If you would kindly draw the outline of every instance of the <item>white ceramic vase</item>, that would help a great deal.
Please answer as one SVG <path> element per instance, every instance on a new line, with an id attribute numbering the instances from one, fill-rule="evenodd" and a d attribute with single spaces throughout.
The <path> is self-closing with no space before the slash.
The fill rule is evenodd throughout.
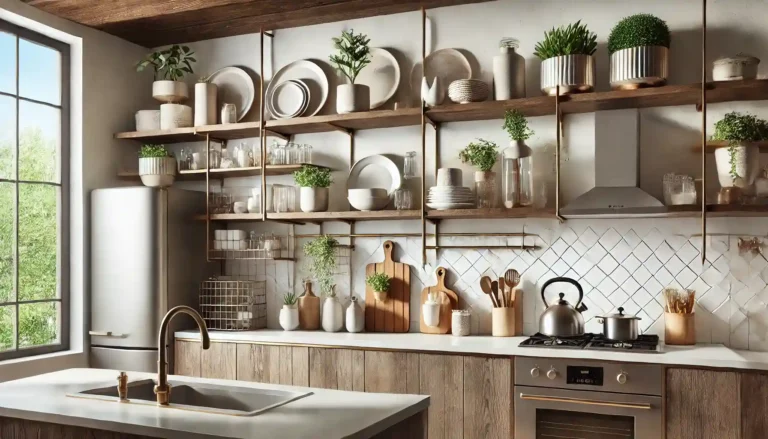
<path id="1" fill-rule="evenodd" d="M 421 97 L 427 107 L 433 107 L 442 104 L 445 97 L 446 92 L 441 80 L 439 77 L 435 77 L 432 84 L 428 84 L 426 77 L 423 77 L 421 87 Z"/>
<path id="2" fill-rule="evenodd" d="M 166 103 L 173 103 L 180 102 L 188 98 L 188 88 L 186 83 L 179 81 L 163 80 L 153 81 L 152 92 L 152 96 L 157 100 Z"/>
<path id="3" fill-rule="evenodd" d="M 589 92 L 593 90 L 595 83 L 596 70 L 594 57 L 590 55 L 580 54 L 559 56 L 544 60 L 541 64 L 541 89 L 544 94 L 551 96 L 555 96 L 559 84 L 561 95 L 582 92 Z"/>
<path id="4" fill-rule="evenodd" d="M 427 302 L 422 305 L 422 316 L 426 325 L 430 327 L 438 327 L 440 320 L 440 304 L 437 302 Z"/>
<path id="5" fill-rule="evenodd" d="M 343 114 L 355 112 L 368 111 L 370 108 L 370 90 L 368 86 L 361 84 L 342 84 L 337 86 L 337 114 Z"/>
<path id="6" fill-rule="evenodd" d="M 494 96 L 494 100 L 505 100 L 525 97 L 525 58 L 516 53 L 514 48 L 502 46 L 499 54 L 494 57 L 493 62 L 493 74 Z"/>
<path id="7" fill-rule="evenodd" d="M 733 146 L 733 152 L 734 170 L 738 177 L 734 178 L 731 174 L 731 147 L 723 147 L 715 149 L 715 155 L 719 184 L 723 187 L 733 187 L 746 188 L 752 186 L 760 173 L 759 153 L 759 149 L 757 145 L 746 143 Z"/>
<path id="8" fill-rule="evenodd" d="M 178 128 L 191 127 L 193 122 L 192 111 L 191 107 L 184 105 L 167 103 L 161 105 L 160 114 L 160 127 L 162 130 L 166 130 Z"/>
<path id="9" fill-rule="evenodd" d="M 280 311 L 279 316 L 279 322 L 282 328 L 287 331 L 292 331 L 298 328 L 299 324 L 299 319 L 298 308 L 294 305 L 283 305 L 283 307 Z"/>
<path id="10" fill-rule="evenodd" d="M 325 187 L 318 187 L 314 188 L 310 187 L 300 187 L 300 208 L 302 212 L 324 212 L 328 210 L 329 188 Z"/>
<path id="11" fill-rule="evenodd" d="M 345 321 L 347 332 L 354 333 L 362 332 L 365 322 L 364 311 L 356 296 L 351 296 L 351 301 L 346 310 L 346 323 Z"/>
<path id="12" fill-rule="evenodd" d="M 136 131 L 147 131 L 160 130 L 160 110 L 141 110 L 136 112 L 135 116 L 136 122 Z"/>
<path id="13" fill-rule="evenodd" d="M 195 95 L 194 124 L 195 127 L 216 124 L 217 108 L 217 88 L 216 84 L 205 82 L 195 84 Z"/>
<path id="14" fill-rule="evenodd" d="M 342 307 L 337 297 L 326 297 L 323 304 L 322 317 L 322 327 L 327 332 L 338 332 L 344 327 L 343 311 Z"/>
<path id="15" fill-rule="evenodd" d="M 175 179 L 177 164 L 175 157 L 152 157 L 148 158 L 139 158 L 139 174 L 143 184 L 149 187 L 167 187 L 172 185 Z"/>

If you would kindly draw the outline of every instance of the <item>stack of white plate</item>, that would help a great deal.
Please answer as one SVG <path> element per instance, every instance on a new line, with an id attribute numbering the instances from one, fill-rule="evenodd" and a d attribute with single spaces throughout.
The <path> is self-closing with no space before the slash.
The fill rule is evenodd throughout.
<path id="1" fill-rule="evenodd" d="M 307 110 L 309 104 L 310 92 L 308 87 L 302 80 L 295 79 L 282 82 L 275 87 L 269 98 L 270 111 L 277 117 L 281 119 L 299 117 Z"/>
<path id="2" fill-rule="evenodd" d="M 427 206 L 433 209 L 440 210 L 452 209 L 469 208 L 475 207 L 475 198 L 470 188 L 458 186 L 436 186 L 430 188 L 427 202 Z"/>

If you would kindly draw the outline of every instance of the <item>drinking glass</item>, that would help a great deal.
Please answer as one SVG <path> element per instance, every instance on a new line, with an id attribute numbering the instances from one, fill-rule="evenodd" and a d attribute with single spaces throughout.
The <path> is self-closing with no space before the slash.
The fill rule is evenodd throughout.
<path id="1" fill-rule="evenodd" d="M 309 144 L 304 144 L 303 146 L 304 152 L 304 156 L 302 162 L 308 164 L 312 164 L 312 151 L 313 147 Z"/>
<path id="2" fill-rule="evenodd" d="M 394 205 L 397 210 L 410 210 L 412 206 L 412 194 L 410 190 L 406 188 L 401 187 L 395 191 L 394 196 Z"/>
<path id="3" fill-rule="evenodd" d="M 415 178 L 418 174 L 416 160 L 416 151 L 411 151 L 406 153 L 404 161 L 404 165 L 403 176 L 404 179 L 408 179 Z"/>

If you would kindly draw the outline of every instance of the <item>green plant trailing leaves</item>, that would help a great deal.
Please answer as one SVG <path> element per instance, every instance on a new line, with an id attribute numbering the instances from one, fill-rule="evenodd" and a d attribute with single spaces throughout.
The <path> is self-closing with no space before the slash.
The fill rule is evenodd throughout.
<path id="1" fill-rule="evenodd" d="M 139 154 L 139 158 L 154 158 L 173 157 L 173 152 L 168 151 L 165 145 L 144 144 L 140 149 Z"/>
<path id="2" fill-rule="evenodd" d="M 533 136 L 536 133 L 528 127 L 528 123 L 523 114 L 516 110 L 507 110 L 505 113 L 505 119 L 503 127 L 508 133 L 511 140 L 516 140 L 521 141 L 526 140 Z"/>
<path id="3" fill-rule="evenodd" d="M 336 247 L 339 241 L 327 235 L 323 235 L 305 244 L 303 248 L 305 255 L 309 257 L 311 261 L 308 266 L 308 270 L 315 278 L 319 285 L 321 294 L 331 296 L 334 294 L 333 287 L 334 283 L 333 272 L 336 265 Z"/>
<path id="4" fill-rule="evenodd" d="M 294 172 L 293 175 L 295 181 L 298 186 L 315 188 L 322 187 L 329 187 L 332 182 L 331 173 L 330 169 L 317 167 L 318 166 L 305 165 L 299 170 Z"/>
<path id="5" fill-rule="evenodd" d="M 561 26 L 545 33 L 544 39 L 536 44 L 534 54 L 541 59 L 544 60 L 558 56 L 572 55 L 579 54 L 592 55 L 595 53 L 597 45 L 597 37 L 595 33 L 589 31 L 586 26 L 578 22 L 568 25 L 567 27 Z"/>
<path id="6" fill-rule="evenodd" d="M 669 48 L 671 42 L 670 31 L 665 21 L 657 17 L 650 14 L 637 14 L 625 18 L 618 22 L 611 31 L 608 40 L 608 45 L 609 53 L 611 53 L 629 48 L 647 46 L 661 46 Z"/>
<path id="7" fill-rule="evenodd" d="M 154 70 L 154 75 L 155 81 L 160 79 L 176 81 L 182 78 L 186 74 L 193 74 L 192 63 L 196 62 L 196 58 L 193 57 L 194 54 L 188 46 L 173 45 L 170 48 L 148 54 L 144 59 L 136 64 L 137 71 L 140 72 L 151 65 Z"/>
<path id="8" fill-rule="evenodd" d="M 463 163 L 469 163 L 473 166 L 477 167 L 480 171 L 487 172 L 491 170 L 497 161 L 498 155 L 498 145 L 492 142 L 482 139 L 477 139 L 477 142 L 472 142 L 464 149 L 459 153 L 459 157 Z"/>
<path id="9" fill-rule="evenodd" d="M 353 85 L 357 77 L 364 67 L 371 63 L 371 58 L 369 45 L 370 39 L 364 34 L 355 34 L 353 29 L 349 31 L 342 31 L 341 37 L 332 39 L 335 48 L 339 53 L 329 57 L 330 60 L 342 74 L 348 78 Z"/>
<path id="10" fill-rule="evenodd" d="M 711 139 L 718 141 L 729 141 L 729 152 L 730 174 L 734 181 L 740 177 L 737 172 L 735 158 L 737 145 L 742 142 L 755 142 L 768 140 L 768 120 L 760 119 L 753 115 L 736 112 L 730 112 L 725 115 L 723 119 L 715 123 L 715 132 Z"/>

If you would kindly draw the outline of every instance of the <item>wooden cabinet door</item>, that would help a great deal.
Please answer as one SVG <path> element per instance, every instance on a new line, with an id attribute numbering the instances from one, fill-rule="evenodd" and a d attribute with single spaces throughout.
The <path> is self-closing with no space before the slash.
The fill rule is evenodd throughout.
<path id="1" fill-rule="evenodd" d="M 740 373 L 676 368 L 671 368 L 666 370 L 666 438 L 671 439 L 741 439 L 740 392 Z"/>
<path id="2" fill-rule="evenodd" d="M 741 373 L 741 411 L 742 439 L 764 439 L 768 433 L 768 374 L 753 372 L 753 373 Z"/>
<path id="3" fill-rule="evenodd" d="M 308 378 L 308 348 L 304 347 L 279 346 L 250 344 L 237 344 L 236 353 L 236 375 L 238 380 L 276 384 L 303 386 L 309 385 Z"/>
<path id="4" fill-rule="evenodd" d="M 211 343 L 209 349 L 201 351 L 201 376 L 205 378 L 211 378 L 236 380 L 236 344 L 232 343 Z"/>
<path id="5" fill-rule="evenodd" d="M 419 358 L 419 394 L 430 395 L 430 404 L 428 412 L 428 439 L 463 439 L 464 399 L 464 370 L 463 357 L 459 356 L 445 355 L 421 354 Z"/>
<path id="6" fill-rule="evenodd" d="M 414 353 L 398 352 L 365 351 L 365 375 L 364 379 L 365 385 L 364 392 L 381 393 L 419 394 L 419 354 Z"/>
<path id="7" fill-rule="evenodd" d="M 201 352 L 202 350 L 200 342 L 186 341 L 181 341 L 177 340 L 174 344 L 174 370 L 173 374 L 186 376 L 197 377 L 201 377 Z"/>
<path id="8" fill-rule="evenodd" d="M 512 359 L 503 358 L 463 357 L 463 430 L 465 439 L 507 439 L 512 437 L 513 431 L 513 402 Z"/>
<path id="9" fill-rule="evenodd" d="M 312 387 L 353 391 L 364 391 L 364 352 L 359 350 L 318 348 L 309 348 L 309 385 Z"/>

